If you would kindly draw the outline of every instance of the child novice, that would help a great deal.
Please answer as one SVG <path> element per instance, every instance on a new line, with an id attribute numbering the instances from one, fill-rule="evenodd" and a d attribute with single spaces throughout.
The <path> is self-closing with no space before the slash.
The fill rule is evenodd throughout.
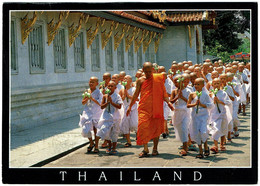
<path id="1" fill-rule="evenodd" d="M 232 117 L 234 133 L 235 137 L 238 137 L 239 135 L 238 127 L 240 124 L 240 122 L 238 118 L 238 113 L 237 113 L 239 105 L 239 92 L 241 88 L 241 85 L 239 84 L 235 84 L 237 83 L 233 82 L 233 74 L 229 72 L 227 74 L 227 81 L 228 83 L 232 83 L 232 85 L 230 87 L 232 88 L 234 95 L 233 108 Z M 232 132 L 231 133 L 232 135 Z"/>
<path id="2" fill-rule="evenodd" d="M 111 80 L 111 74 L 107 72 L 103 74 L 103 81 L 105 81 L 105 84 L 104 85 L 100 85 L 100 89 L 103 95 L 105 95 L 105 92 L 107 88 L 108 84 Z M 108 146 L 106 139 L 102 145 L 102 149 L 103 148 L 109 147 Z"/>
<path id="3" fill-rule="evenodd" d="M 205 156 L 209 156 L 210 154 L 209 148 L 207 144 L 208 132 L 207 127 L 209 116 L 209 111 L 213 106 L 213 102 L 206 91 L 203 91 L 204 83 L 204 79 L 202 78 L 197 78 L 195 81 L 194 86 L 196 91 L 202 95 L 197 95 L 197 93 L 196 92 L 192 92 L 189 97 L 187 104 L 187 108 L 192 108 L 191 118 L 190 129 L 190 133 L 191 139 L 197 143 L 199 147 L 199 154 L 195 157 L 200 159 Z M 204 154 L 203 156 L 202 142 L 204 145 Z"/>
<path id="4" fill-rule="evenodd" d="M 136 103 L 132 106 L 131 111 L 129 116 L 126 116 L 126 112 L 131 102 L 133 94 L 134 94 L 136 88 L 131 86 L 132 82 L 132 78 L 130 75 L 126 75 L 123 82 L 126 82 L 125 88 L 120 90 L 122 92 L 121 94 L 123 95 L 122 98 L 124 105 L 124 116 L 121 123 L 120 124 L 120 128 L 121 132 L 125 135 L 127 141 L 124 146 L 125 147 L 130 147 L 132 146 L 130 136 L 130 131 L 134 131 L 137 132 L 138 120 L 138 114 L 137 107 L 137 103 Z"/>
<path id="5" fill-rule="evenodd" d="M 181 156 L 185 156 L 187 155 L 188 147 L 188 132 L 189 116 L 188 118 L 189 111 L 187 107 L 187 103 L 189 95 L 192 91 L 188 88 L 187 87 L 187 83 L 185 87 L 182 79 L 181 81 L 182 77 L 185 80 L 184 76 L 179 75 L 174 78 L 174 83 L 177 88 L 173 90 L 171 96 L 171 100 L 170 98 L 171 103 L 175 103 L 175 107 L 173 119 L 173 125 L 175 129 L 176 133 L 176 138 L 182 142 L 183 144 L 183 148 L 180 152 Z"/>
<path id="6" fill-rule="evenodd" d="M 106 83 L 104 85 L 100 85 L 99 89 L 100 89 L 103 95 L 105 94 L 105 90 L 107 89 L 108 84 L 111 79 L 111 74 L 107 72 L 103 74 L 103 81 Z"/>
<path id="7" fill-rule="evenodd" d="M 164 117 L 164 133 L 162 134 L 163 138 L 167 138 L 165 137 L 169 136 L 169 132 L 167 124 L 167 121 L 171 111 L 169 107 L 168 106 L 167 102 L 164 101 L 163 107 Z M 160 72 L 164 75 L 165 81 L 165 85 L 164 83 L 166 90 L 166 92 L 169 98 L 171 96 L 172 88 L 171 83 L 169 82 L 173 82 L 169 79 L 167 79 L 167 74 L 164 70 L 164 72 Z"/>
<path id="8" fill-rule="evenodd" d="M 101 105 L 101 109 L 105 109 L 102 114 L 99 123 L 98 122 L 99 128 L 96 136 L 95 143 L 95 148 L 94 152 L 97 153 L 99 152 L 98 146 L 99 138 L 107 140 L 109 146 L 106 152 L 112 155 L 117 154 L 117 152 L 116 148 L 119 131 L 119 125 L 121 121 L 121 116 L 119 110 L 122 106 L 123 102 L 121 98 L 115 91 L 116 87 L 116 83 L 114 81 L 110 81 L 108 85 L 108 88 L 111 92 L 109 94 L 105 94 L 103 97 Z"/>
<path id="9" fill-rule="evenodd" d="M 80 115 L 80 120 L 79 124 L 82 128 L 82 133 L 83 137 L 87 137 L 89 140 L 90 144 L 88 148 L 87 147 L 87 152 L 91 152 L 94 146 L 94 143 L 92 139 L 92 135 L 91 131 L 93 131 L 96 139 L 96 135 L 98 126 L 98 122 L 102 113 L 100 106 L 102 99 L 103 95 L 102 94 L 96 87 L 98 84 L 98 78 L 96 77 L 91 77 L 89 81 L 89 86 L 90 88 L 86 91 L 85 90 L 84 95 L 86 92 L 89 93 L 91 97 L 85 96 L 82 100 L 82 104 L 86 106 L 85 107 L 81 116 Z"/>
<path id="10" fill-rule="evenodd" d="M 224 145 L 225 137 L 227 133 L 228 129 L 228 124 L 231 120 L 227 117 L 227 113 L 228 109 L 224 106 L 232 103 L 228 96 L 226 92 L 222 90 L 220 90 L 221 84 L 221 83 L 220 79 L 216 78 L 212 81 L 212 85 L 214 89 L 218 89 L 218 91 L 214 93 L 210 91 L 209 96 L 210 94 L 210 96 L 214 102 L 214 106 L 211 110 L 209 123 L 211 124 L 210 130 L 210 134 L 212 134 L 212 137 L 214 141 L 214 145 L 210 150 L 214 152 L 214 153 L 218 153 L 218 142 L 219 138 L 221 138 L 220 149 L 221 151 L 225 151 L 226 149 Z"/>
<path id="11" fill-rule="evenodd" d="M 225 91 L 229 97 L 232 102 L 228 106 L 229 112 L 227 112 L 227 117 L 231 118 L 228 120 L 232 120 L 228 123 L 228 132 L 227 139 L 228 137 L 228 142 L 231 143 L 231 133 L 233 130 L 233 123 L 232 118 L 233 106 L 234 96 L 235 98 L 234 93 L 232 89 L 232 87 L 227 84 L 227 74 L 221 74 L 219 78 L 220 78 L 221 84 L 221 89 Z"/>

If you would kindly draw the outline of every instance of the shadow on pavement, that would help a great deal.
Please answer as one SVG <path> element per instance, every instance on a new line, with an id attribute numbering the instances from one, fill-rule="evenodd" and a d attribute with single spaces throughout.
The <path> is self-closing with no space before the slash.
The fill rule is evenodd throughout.
<path id="1" fill-rule="evenodd" d="M 240 150 L 225 150 L 227 151 L 222 151 L 219 153 L 233 154 L 242 154 L 246 153 Z"/>
<path id="2" fill-rule="evenodd" d="M 251 138 L 249 137 L 240 137 L 239 135 L 239 139 L 244 140 L 249 140 Z"/>
<path id="3" fill-rule="evenodd" d="M 75 116 L 73 117 L 62 120 L 37 127 L 21 131 L 21 132 L 14 133 L 10 133 L 11 135 L 11 150 L 12 150 L 21 146 L 27 145 L 35 142 L 40 141 L 53 136 L 78 128 L 79 116 Z"/>
<path id="4" fill-rule="evenodd" d="M 160 158 L 170 160 L 176 158 L 181 158 L 182 160 L 183 157 L 179 155 L 167 153 L 160 153 L 160 151 L 158 156 L 149 156 L 152 158 Z"/>

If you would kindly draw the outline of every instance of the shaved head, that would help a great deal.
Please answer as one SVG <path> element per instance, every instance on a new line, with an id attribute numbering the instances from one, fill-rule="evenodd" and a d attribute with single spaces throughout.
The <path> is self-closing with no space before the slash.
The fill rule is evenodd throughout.
<path id="1" fill-rule="evenodd" d="M 143 69 L 148 68 L 152 68 L 153 66 L 151 62 L 145 62 L 143 65 Z"/>
<path id="2" fill-rule="evenodd" d="M 204 79 L 202 78 L 198 78 L 194 81 L 200 84 L 203 84 L 204 86 Z"/>
<path id="3" fill-rule="evenodd" d="M 107 72 L 103 74 L 103 76 L 107 76 L 111 78 L 111 74 L 108 72 Z"/>
<path id="4" fill-rule="evenodd" d="M 94 81 L 98 82 L 98 78 L 94 76 L 93 75 L 90 79 L 90 80 L 94 80 Z"/>

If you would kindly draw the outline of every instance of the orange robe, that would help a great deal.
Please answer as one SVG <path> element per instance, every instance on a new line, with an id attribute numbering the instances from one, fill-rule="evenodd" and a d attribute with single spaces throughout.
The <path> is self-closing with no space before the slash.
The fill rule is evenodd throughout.
<path id="1" fill-rule="evenodd" d="M 140 99 L 138 107 L 138 120 L 137 141 L 137 145 L 142 145 L 147 143 L 152 139 L 156 137 L 159 137 L 164 131 L 164 126 L 163 105 L 164 97 L 168 97 L 164 84 L 164 76 L 161 74 L 153 74 L 153 76 L 142 83 Z"/>

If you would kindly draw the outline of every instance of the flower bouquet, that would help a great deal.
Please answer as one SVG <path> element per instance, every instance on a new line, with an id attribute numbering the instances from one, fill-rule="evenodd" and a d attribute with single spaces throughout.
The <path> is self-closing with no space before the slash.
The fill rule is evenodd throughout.
<path id="1" fill-rule="evenodd" d="M 202 91 L 200 92 L 196 91 L 196 95 L 198 96 L 198 100 L 199 100 L 201 95 L 202 95 Z M 199 105 L 197 103 L 196 114 L 198 114 L 198 109 Z"/>
<path id="2" fill-rule="evenodd" d="M 180 70 L 178 70 L 177 69 L 176 74 L 181 74 Z"/>
<path id="3" fill-rule="evenodd" d="M 216 97 L 217 92 L 218 94 L 218 90 L 217 87 L 214 91 L 214 89 L 211 89 L 211 93 L 212 91 Z M 216 103 L 218 110 L 218 112 L 221 113 L 220 109 L 219 108 L 217 101 Z"/>
<path id="4" fill-rule="evenodd" d="M 233 82 L 232 82 L 227 82 L 229 83 L 227 84 L 232 86 L 237 84 Z"/>
<path id="5" fill-rule="evenodd" d="M 102 87 L 101 90 L 100 88 L 101 94 L 105 86 L 105 81 L 103 81 L 98 84 Z"/>
<path id="6" fill-rule="evenodd" d="M 183 83 L 182 82 L 184 81 L 184 77 L 179 77 L 177 81 L 179 83 L 179 87 L 181 90 Z"/>

